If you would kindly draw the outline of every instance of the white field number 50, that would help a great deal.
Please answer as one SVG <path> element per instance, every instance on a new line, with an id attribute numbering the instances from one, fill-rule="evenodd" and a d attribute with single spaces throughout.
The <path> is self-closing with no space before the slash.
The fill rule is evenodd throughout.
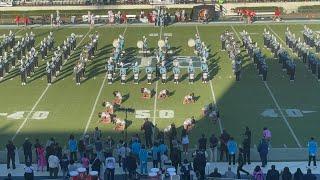
<path id="1" fill-rule="evenodd" d="M 47 111 L 36 111 L 34 112 L 33 112 L 30 119 L 40 120 L 47 119 L 47 118 L 49 114 L 49 112 Z M 25 117 L 27 113 L 26 111 L 18 111 L 16 112 L 15 112 L 6 116 L 8 117 L 6 118 L 11 119 L 21 119 L 25 118 Z"/>
<path id="2" fill-rule="evenodd" d="M 139 119 L 150 118 L 151 116 L 151 111 L 149 110 L 136 110 L 135 113 L 135 118 Z M 158 115 L 159 118 L 167 119 L 174 118 L 174 111 L 172 110 L 159 110 Z"/>

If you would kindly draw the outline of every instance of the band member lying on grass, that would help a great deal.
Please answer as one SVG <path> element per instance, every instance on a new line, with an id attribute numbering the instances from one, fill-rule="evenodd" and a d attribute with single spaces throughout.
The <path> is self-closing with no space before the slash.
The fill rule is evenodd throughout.
<path id="1" fill-rule="evenodd" d="M 184 97 L 183 104 L 186 104 L 195 103 L 195 100 L 194 93 L 191 93 L 189 94 Z"/>
<path id="2" fill-rule="evenodd" d="M 121 105 L 122 101 L 122 96 L 120 92 L 118 91 L 114 91 L 113 94 L 115 98 L 113 101 L 113 104 L 116 105 Z"/>
<path id="3" fill-rule="evenodd" d="M 192 130 L 192 129 L 195 125 L 195 121 L 196 122 L 194 118 L 194 116 L 190 117 L 192 118 L 188 118 L 185 120 L 183 125 L 185 130 L 188 132 Z"/>
<path id="4" fill-rule="evenodd" d="M 114 113 L 114 109 L 112 104 L 110 102 L 106 101 L 102 103 L 102 106 L 106 108 L 105 111 L 110 114 L 113 114 Z"/>
<path id="5" fill-rule="evenodd" d="M 166 99 L 169 95 L 169 91 L 167 89 L 163 89 L 165 90 L 162 90 L 159 92 L 158 99 L 162 99 L 162 100 Z"/>
<path id="6" fill-rule="evenodd" d="M 151 97 L 151 90 L 147 88 L 141 88 L 142 98 L 146 99 L 150 99 Z"/>

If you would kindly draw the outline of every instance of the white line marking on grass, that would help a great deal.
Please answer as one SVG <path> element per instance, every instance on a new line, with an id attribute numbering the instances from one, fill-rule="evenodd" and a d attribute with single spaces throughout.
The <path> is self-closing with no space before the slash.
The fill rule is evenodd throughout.
<path id="1" fill-rule="evenodd" d="M 29 113 L 28 113 L 26 117 L 17 130 L 15 134 L 12 138 L 13 141 L 19 133 L 24 126 L 31 115 L 32 113 L 35 109 L 44 96 L 48 90 L 50 86 L 48 84 L 44 90 L 41 95 L 33 106 Z"/>
<path id="2" fill-rule="evenodd" d="M 277 101 L 267 82 L 263 82 L 268 91 L 274 102 L 276 106 L 282 117 L 282 118 L 289 129 L 289 130 L 291 133 L 291 134 L 293 137 L 299 148 L 303 148 L 302 147 L 297 137 L 289 123 Z"/>
<path id="3" fill-rule="evenodd" d="M 285 41 L 270 27 L 267 23 L 266 27 L 267 26 L 276 37 L 277 35 L 277 38 L 284 44 L 282 45 L 286 45 Z"/>
<path id="4" fill-rule="evenodd" d="M 212 80 L 209 81 L 210 85 L 210 86 L 212 98 L 214 102 L 215 106 L 216 104 L 217 109 L 218 107 L 214 91 L 212 83 Z M 223 128 L 222 125 L 221 120 L 218 120 L 218 122 L 221 134 L 223 132 Z M 197 24 L 196 27 L 197 34 L 199 35 L 200 41 L 201 39 L 200 35 Z M 211 69 L 209 73 L 212 71 Z"/>
<path id="5" fill-rule="evenodd" d="M 96 107 L 101 95 L 103 89 L 107 78 L 107 72 L 104 77 L 103 81 L 101 85 L 98 93 L 95 100 L 94 104 L 92 108 L 92 110 L 89 117 L 87 122 L 86 125 L 85 129 L 83 133 L 83 136 L 85 136 L 87 132 L 89 127 L 92 120 L 93 115 L 95 111 Z M 124 31 L 122 35 L 124 36 L 127 30 L 127 27 L 129 26 L 126 26 Z"/>

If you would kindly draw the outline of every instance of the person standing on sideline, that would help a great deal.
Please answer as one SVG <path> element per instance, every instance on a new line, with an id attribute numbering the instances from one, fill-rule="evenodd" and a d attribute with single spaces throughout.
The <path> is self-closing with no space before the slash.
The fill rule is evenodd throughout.
<path id="1" fill-rule="evenodd" d="M 188 152 L 189 139 L 187 131 L 184 129 L 183 128 L 181 135 L 181 142 L 183 147 L 183 151 L 186 156 Z"/>
<path id="2" fill-rule="evenodd" d="M 99 158 L 98 158 L 96 153 L 94 154 L 93 155 L 93 160 L 91 162 L 91 170 L 93 171 L 97 171 L 100 178 L 100 171 L 102 163 L 101 162 Z"/>
<path id="3" fill-rule="evenodd" d="M 201 150 L 205 151 L 206 150 L 207 138 L 205 138 L 205 134 L 202 134 L 201 138 L 198 140 L 198 149 Z"/>
<path id="4" fill-rule="evenodd" d="M 244 162 L 244 164 L 249 163 L 247 164 L 251 164 L 250 156 L 251 138 L 251 132 L 249 128 L 250 127 L 246 127 L 246 129 L 244 135 L 245 136 L 242 144 L 243 148 Z"/>
<path id="5" fill-rule="evenodd" d="M 216 162 L 217 160 L 217 152 L 218 138 L 214 135 L 216 134 L 212 134 L 209 140 L 210 144 L 210 147 L 212 151 L 211 154 L 211 161 L 212 161 Z"/>
<path id="6" fill-rule="evenodd" d="M 68 145 L 70 153 L 70 159 L 71 159 L 75 161 L 77 161 L 77 149 L 78 147 L 77 142 L 74 137 L 75 136 L 71 134 L 69 138 Z"/>
<path id="7" fill-rule="evenodd" d="M 67 154 L 64 154 L 62 157 L 61 162 L 60 160 L 60 165 L 62 173 L 62 177 L 66 179 L 67 179 L 68 170 L 69 160 L 67 156 Z"/>
<path id="8" fill-rule="evenodd" d="M 15 162 L 15 152 L 16 148 L 12 141 L 10 140 L 9 139 L 7 146 L 6 144 L 7 156 L 7 169 L 10 169 L 10 160 L 12 164 L 12 168 L 15 169 L 16 169 Z"/>
<path id="9" fill-rule="evenodd" d="M 318 150 L 317 142 L 313 139 L 315 138 L 311 137 L 307 144 L 309 156 L 308 166 L 310 166 L 311 162 L 312 159 L 313 161 L 313 165 L 316 166 L 316 162 L 317 148 Z"/>
<path id="10" fill-rule="evenodd" d="M 269 143 L 270 143 L 272 135 L 271 136 L 271 131 L 266 127 L 264 127 L 263 130 L 263 138 Z"/>
<path id="11" fill-rule="evenodd" d="M 32 164 L 32 144 L 27 137 L 26 139 L 25 137 L 25 142 L 23 144 L 23 148 L 25 159 L 25 164 L 27 164 L 27 162 L 31 162 L 29 163 Z"/>
<path id="12" fill-rule="evenodd" d="M 267 164 L 267 158 L 268 150 L 269 146 L 268 148 L 268 144 L 267 140 L 264 139 L 263 138 L 258 146 L 258 148 L 257 148 L 259 153 L 262 164 L 262 167 L 265 167 Z"/>
<path id="13" fill-rule="evenodd" d="M 129 179 L 135 179 L 135 175 L 137 167 L 137 161 L 135 156 L 132 152 L 128 155 L 130 156 L 127 156 L 126 161 L 127 169 L 129 173 Z"/>
<path id="14" fill-rule="evenodd" d="M 48 159 L 49 169 L 50 178 L 57 178 L 58 176 L 59 169 L 59 165 L 60 161 L 57 156 L 53 154 L 54 155 L 50 155 Z"/>
<path id="15" fill-rule="evenodd" d="M 279 180 L 280 176 L 279 171 L 275 169 L 275 165 L 272 165 L 270 170 L 268 170 L 266 178 L 266 180 Z"/>
<path id="16" fill-rule="evenodd" d="M 144 123 L 141 128 L 141 130 L 144 130 L 146 145 L 147 148 L 149 148 L 153 145 L 152 140 L 152 136 L 154 125 L 147 119 L 149 118 L 146 118 Z"/>
<path id="17" fill-rule="evenodd" d="M 228 154 L 229 158 L 228 156 L 229 161 L 229 165 L 231 165 L 231 161 L 233 161 L 233 165 L 235 165 L 235 155 L 237 152 L 237 144 L 232 136 L 231 138 L 230 136 L 230 140 L 227 143 Z"/>
<path id="18" fill-rule="evenodd" d="M 116 161 L 115 159 L 110 152 L 108 154 L 107 152 L 107 157 L 105 161 L 105 168 L 106 166 L 104 177 L 105 180 L 114 180 L 114 175 L 115 171 Z"/>
<path id="19" fill-rule="evenodd" d="M 226 156 L 227 161 L 228 159 L 228 155 L 227 144 L 228 140 L 229 142 L 230 136 L 225 129 L 224 129 L 220 137 L 220 161 L 224 160 L 223 159 L 224 153 Z"/>
<path id="20" fill-rule="evenodd" d="M 245 164 L 243 156 L 243 149 L 241 148 L 239 148 L 238 161 L 237 174 L 237 178 L 240 179 L 241 179 L 240 171 L 246 173 L 248 177 L 249 173 L 250 172 L 245 171 L 243 168 L 244 164 Z"/>
<path id="21" fill-rule="evenodd" d="M 147 166 L 148 158 L 148 153 L 145 148 L 145 145 L 142 145 L 140 150 L 139 153 L 140 169 L 140 173 L 143 174 L 147 174 L 148 172 Z"/>

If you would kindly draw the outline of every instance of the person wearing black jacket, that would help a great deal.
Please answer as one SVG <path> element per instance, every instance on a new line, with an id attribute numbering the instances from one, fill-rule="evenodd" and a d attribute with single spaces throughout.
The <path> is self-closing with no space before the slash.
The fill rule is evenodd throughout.
<path id="1" fill-rule="evenodd" d="M 184 159 L 182 166 L 181 164 L 180 172 L 182 173 L 181 178 L 183 180 L 191 180 L 191 176 L 190 173 L 192 169 L 192 167 L 190 163 L 189 163 L 187 159 Z"/>
<path id="2" fill-rule="evenodd" d="M 173 148 L 170 154 L 170 158 L 172 162 L 172 164 L 175 168 L 177 170 L 180 163 L 181 165 L 181 150 L 176 147 L 173 147 Z"/>
<path id="3" fill-rule="evenodd" d="M 141 130 L 144 130 L 146 145 L 147 149 L 148 148 L 152 147 L 153 143 L 152 141 L 152 137 L 154 125 L 146 118 L 144 123 L 141 128 Z"/>
<path id="4" fill-rule="evenodd" d="M 64 178 L 66 179 L 68 174 L 68 170 L 69 160 L 67 156 L 67 154 L 65 154 L 61 157 L 63 158 L 60 160 L 60 166 L 62 173 L 63 178 Z"/>
<path id="5" fill-rule="evenodd" d="M 244 164 L 249 163 L 247 164 L 251 164 L 250 155 L 251 139 L 251 132 L 249 128 L 250 127 L 246 127 L 246 129 L 244 135 L 244 139 L 242 144 L 243 146 Z"/>
<path id="6" fill-rule="evenodd" d="M 15 162 L 15 152 L 16 148 L 12 141 L 10 140 L 9 139 L 7 146 L 6 144 L 7 154 L 7 169 L 10 169 L 10 160 L 12 164 L 12 168 L 15 169 L 16 169 Z"/>
<path id="7" fill-rule="evenodd" d="M 101 164 L 102 164 L 100 160 L 97 156 L 97 154 L 94 154 L 93 156 L 93 160 L 91 162 L 91 167 L 92 171 L 97 171 L 99 176 L 100 176 L 100 174 Z"/>
<path id="8" fill-rule="evenodd" d="M 201 150 L 205 151 L 206 150 L 207 138 L 206 139 L 204 134 L 203 133 L 201 137 L 198 141 L 199 150 Z"/>
<path id="9" fill-rule="evenodd" d="M 132 153 L 130 153 L 129 156 L 126 157 L 126 161 L 127 169 L 129 173 L 129 179 L 131 180 L 136 179 L 135 175 L 136 173 L 137 165 L 137 161 L 134 154 Z"/>
<path id="10" fill-rule="evenodd" d="M 217 154 L 217 152 L 218 138 L 214 135 L 216 134 L 212 134 L 209 140 L 210 142 L 210 147 L 212 151 L 212 157 L 211 161 L 217 161 L 217 156 L 216 158 Z"/>
<path id="11" fill-rule="evenodd" d="M 294 174 L 293 179 L 296 180 L 303 180 L 303 176 L 304 176 L 300 168 L 297 168 L 296 172 Z"/>
<path id="12" fill-rule="evenodd" d="M 268 170 L 266 178 L 266 180 L 279 180 L 280 177 L 279 172 L 279 171 L 275 169 L 275 165 L 272 165 L 270 170 Z"/>
<path id="13" fill-rule="evenodd" d="M 243 154 L 243 149 L 241 148 L 239 148 L 238 162 L 237 173 L 237 178 L 240 179 L 241 179 L 240 171 L 246 173 L 248 176 L 250 173 L 244 170 L 243 167 L 245 163 L 244 161 Z"/>
<path id="14" fill-rule="evenodd" d="M 25 163 L 26 165 L 29 161 L 30 164 L 32 164 L 32 143 L 28 140 L 30 139 L 26 138 L 24 143 L 23 144 L 23 150 L 25 159 Z"/>
<path id="15" fill-rule="evenodd" d="M 205 178 L 205 174 L 206 158 L 205 151 L 197 150 L 195 154 L 194 161 L 193 159 L 194 170 L 197 174 L 199 180 L 204 180 Z"/>

